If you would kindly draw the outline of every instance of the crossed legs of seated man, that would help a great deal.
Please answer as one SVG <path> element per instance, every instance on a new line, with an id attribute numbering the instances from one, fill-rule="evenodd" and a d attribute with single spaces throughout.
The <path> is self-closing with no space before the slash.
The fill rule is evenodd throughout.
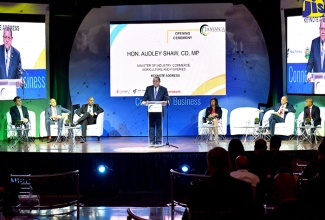
<path id="1" fill-rule="evenodd" d="M 274 136 L 275 126 L 276 123 L 281 123 L 286 121 L 281 117 L 273 114 L 272 113 L 269 119 L 270 132 L 271 136 Z"/>
<path id="2" fill-rule="evenodd" d="M 86 141 L 87 131 L 87 125 L 95 124 L 96 123 L 96 119 L 92 116 L 91 116 L 89 112 L 87 112 L 81 116 L 75 123 L 76 124 L 80 124 L 82 127 L 82 137 L 81 141 L 82 143 Z"/>
<path id="3" fill-rule="evenodd" d="M 46 127 L 47 134 L 48 138 L 47 143 L 49 143 L 53 141 L 51 134 L 51 124 L 55 124 L 55 121 L 50 119 L 46 119 L 45 123 Z M 58 127 L 58 136 L 57 141 L 60 142 L 61 142 L 61 138 L 60 138 L 62 130 L 63 121 L 62 119 L 58 119 L 57 121 Z"/>

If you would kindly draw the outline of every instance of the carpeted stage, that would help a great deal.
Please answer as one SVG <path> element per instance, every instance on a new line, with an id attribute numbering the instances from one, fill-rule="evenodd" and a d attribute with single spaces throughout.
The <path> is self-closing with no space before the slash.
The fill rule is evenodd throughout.
<path id="1" fill-rule="evenodd" d="M 41 174 L 58 173 L 67 171 L 80 170 L 80 189 L 82 194 L 88 194 L 108 197 L 119 192 L 131 193 L 134 192 L 152 192 L 168 194 L 170 187 L 170 180 L 169 169 L 178 169 L 181 165 L 185 164 L 189 165 L 192 173 L 204 173 L 206 169 L 206 152 L 217 145 L 227 149 L 231 136 L 219 142 L 207 142 L 203 140 L 199 140 L 195 137 L 168 137 L 169 145 L 164 145 L 160 147 L 149 147 L 147 137 L 102 137 L 99 142 L 94 138 L 87 138 L 87 142 L 83 144 L 79 142 L 73 143 L 68 142 L 56 143 L 46 143 L 46 140 L 36 139 L 28 145 L 24 144 L 18 144 L 14 146 L 6 141 L 0 142 L 0 164 L 1 174 Z M 282 141 L 281 150 L 287 151 L 293 159 L 297 158 L 307 161 L 316 158 L 316 150 L 319 144 L 311 144 L 307 142 L 299 142 L 294 138 Z M 254 144 L 254 140 L 247 140 L 244 145 L 248 155 L 253 154 Z M 104 164 L 109 168 L 109 172 L 104 175 L 99 175 L 96 169 L 99 164 Z"/>

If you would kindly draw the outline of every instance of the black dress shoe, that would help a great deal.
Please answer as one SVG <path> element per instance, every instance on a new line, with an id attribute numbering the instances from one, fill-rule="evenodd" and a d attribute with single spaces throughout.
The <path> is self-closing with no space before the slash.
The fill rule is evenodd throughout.
<path id="1" fill-rule="evenodd" d="M 156 142 L 157 145 L 161 145 L 163 143 L 161 142 Z"/>
<path id="2" fill-rule="evenodd" d="M 150 144 L 151 146 L 155 145 L 155 142 L 151 141 Z"/>
<path id="3" fill-rule="evenodd" d="M 70 127 L 75 127 L 77 125 L 73 123 L 72 124 L 71 122 Z"/>
<path id="4" fill-rule="evenodd" d="M 52 139 L 50 137 L 47 141 L 47 143 L 53 142 L 52 141 Z"/>

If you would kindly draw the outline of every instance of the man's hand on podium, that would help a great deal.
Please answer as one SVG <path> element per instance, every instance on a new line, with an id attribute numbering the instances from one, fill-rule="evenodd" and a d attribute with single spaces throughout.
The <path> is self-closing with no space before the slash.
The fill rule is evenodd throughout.
<path id="1" fill-rule="evenodd" d="M 306 78 L 308 82 L 310 82 L 312 77 L 311 73 L 310 72 L 307 74 L 307 78 Z"/>
<path id="2" fill-rule="evenodd" d="M 144 105 L 142 106 L 146 105 L 146 101 L 142 101 L 141 105 Z"/>

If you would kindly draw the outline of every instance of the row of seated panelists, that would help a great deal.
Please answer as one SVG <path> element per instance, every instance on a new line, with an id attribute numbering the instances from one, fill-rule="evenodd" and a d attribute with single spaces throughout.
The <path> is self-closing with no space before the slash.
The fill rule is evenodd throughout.
<path id="1" fill-rule="evenodd" d="M 227 135 L 227 131 L 228 117 L 228 110 L 225 108 L 221 108 L 222 110 L 221 126 L 219 124 L 219 129 L 221 128 L 221 131 L 218 131 L 219 135 Z M 203 117 L 205 117 L 206 112 L 206 108 L 205 108 L 201 110 L 198 115 L 198 135 L 204 135 L 204 131 L 205 132 L 207 131 L 203 129 L 200 129 L 200 125 L 201 127 L 203 123 Z"/>
<path id="2" fill-rule="evenodd" d="M 87 132 L 87 137 L 92 136 L 97 136 L 99 142 L 101 136 L 103 135 L 104 125 L 104 113 L 100 113 L 97 115 L 96 124 L 87 125 L 87 129 L 86 134 Z M 73 117 L 73 121 L 76 122 L 80 117 L 75 113 Z"/>
<path id="3" fill-rule="evenodd" d="M 29 137 L 36 137 L 36 116 L 35 112 L 28 110 L 29 118 L 30 129 L 28 133 Z M 12 121 L 11 117 L 10 112 L 8 112 L 6 113 L 7 123 L 7 137 L 8 139 L 12 137 L 18 135 L 15 133 L 10 131 L 15 125 Z"/>

